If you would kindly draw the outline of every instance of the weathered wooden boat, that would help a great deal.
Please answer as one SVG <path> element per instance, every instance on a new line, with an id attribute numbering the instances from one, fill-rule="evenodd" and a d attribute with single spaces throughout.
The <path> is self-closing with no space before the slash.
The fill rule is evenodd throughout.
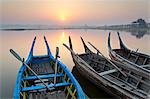
<path id="1" fill-rule="evenodd" d="M 57 47 L 56 53 L 56 57 L 54 58 L 51 53 L 48 43 L 45 37 L 44 38 L 46 44 L 47 50 L 47 55 L 33 56 L 33 50 L 36 39 L 36 36 L 33 41 L 31 49 L 28 57 L 26 61 L 22 60 L 18 54 L 11 49 L 10 52 L 19 60 L 23 63 L 18 73 L 18 77 L 17 78 L 13 96 L 14 96 L 14 99 L 67 99 L 65 98 L 70 99 L 70 98 L 77 99 L 75 98 L 81 99 L 85 99 L 85 97 L 84 93 L 81 88 L 79 84 L 72 74 L 67 68 L 67 67 L 58 60 L 56 59 L 59 57 L 58 54 L 59 51 Z"/>
<path id="2" fill-rule="evenodd" d="M 120 62 L 122 62 L 126 64 L 130 64 L 131 66 L 135 66 L 137 68 L 141 69 L 145 72 L 146 72 L 150 73 L 150 56 L 136 51 L 138 51 L 138 49 L 135 51 L 133 51 L 127 48 L 122 41 L 120 35 L 118 31 L 117 35 L 118 33 L 118 36 L 120 44 L 120 49 L 112 49 L 110 43 L 110 34 L 112 33 L 109 33 L 108 40 L 108 44 L 109 54 L 110 58 L 116 60 Z"/>
<path id="3" fill-rule="evenodd" d="M 136 68 L 133 68 L 133 66 L 126 65 L 114 60 L 110 60 L 102 55 L 103 54 L 99 55 L 100 51 L 96 48 L 90 43 L 97 51 L 97 54 L 91 51 L 84 42 L 82 38 L 81 37 L 84 46 L 85 52 L 86 53 L 81 54 L 77 54 L 73 51 L 72 42 L 71 44 L 71 39 L 69 36 L 69 43 L 70 47 L 64 44 L 65 47 L 70 51 L 74 62 L 76 67 L 80 73 L 81 74 L 90 81 L 98 87 L 103 89 L 108 93 L 122 99 L 122 98 L 129 99 L 127 98 L 138 99 L 146 99 L 150 98 L 150 76 L 148 73 L 144 73 L 143 71 Z"/>

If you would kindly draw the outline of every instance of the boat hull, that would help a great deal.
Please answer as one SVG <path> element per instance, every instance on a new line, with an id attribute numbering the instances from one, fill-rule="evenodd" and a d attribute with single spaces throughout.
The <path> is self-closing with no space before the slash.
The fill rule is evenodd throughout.
<path id="1" fill-rule="evenodd" d="M 113 89 L 113 88 L 110 87 L 105 85 L 102 81 L 91 74 L 86 72 L 88 71 L 86 70 L 79 65 L 77 65 L 79 66 L 75 65 L 78 71 L 79 71 L 82 76 L 83 76 L 89 81 L 95 85 L 99 88 L 101 89 L 110 95 L 113 96 L 118 99 L 121 99 L 121 97 L 126 97 L 127 99 L 127 97 L 123 95 L 119 92 L 118 91 Z"/>
<path id="2" fill-rule="evenodd" d="M 80 73 L 80 74 L 90 81 L 92 83 L 97 86 L 97 87 L 102 89 L 107 93 L 113 96 L 118 99 L 131 99 L 131 97 L 129 97 L 126 95 L 115 89 L 107 84 L 105 84 L 110 82 L 108 82 L 104 79 L 98 75 L 84 67 L 75 62 L 75 65 L 77 69 Z"/>

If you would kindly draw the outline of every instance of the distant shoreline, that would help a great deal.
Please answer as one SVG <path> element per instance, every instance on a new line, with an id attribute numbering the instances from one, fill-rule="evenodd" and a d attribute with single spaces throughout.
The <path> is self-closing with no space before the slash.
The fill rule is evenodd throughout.
<path id="1" fill-rule="evenodd" d="M 126 31 L 146 31 L 150 33 L 150 28 L 130 28 L 128 29 L 116 28 L 102 27 L 97 27 L 99 28 L 95 27 L 83 28 L 71 28 L 67 27 L 69 28 L 54 28 L 40 29 L 27 29 L 21 28 L 23 29 L 17 28 L 19 29 L 15 28 L 17 29 L 0 29 L 2 31 L 20 31 L 33 30 L 72 30 L 70 29 L 75 30 L 79 30 L 81 29 L 84 30 L 82 29 L 87 30 L 113 30 Z"/>
<path id="2" fill-rule="evenodd" d="M 1 31 L 19 31 L 34 30 L 72 30 L 70 29 L 75 30 L 75 29 L 78 30 L 82 29 L 87 30 L 110 30 L 125 31 L 133 31 L 138 32 L 136 31 L 142 32 L 140 31 L 148 32 L 149 35 L 150 31 L 150 23 L 147 23 L 147 27 L 145 28 L 137 27 L 133 27 L 133 25 L 132 24 L 118 25 L 114 25 L 106 26 L 108 25 L 102 26 L 94 26 L 84 25 L 80 26 L 82 25 L 75 26 L 67 25 L 69 26 L 65 25 L 67 26 L 61 26 L 57 25 L 59 26 L 42 25 L 1 25 L 0 30 Z"/>

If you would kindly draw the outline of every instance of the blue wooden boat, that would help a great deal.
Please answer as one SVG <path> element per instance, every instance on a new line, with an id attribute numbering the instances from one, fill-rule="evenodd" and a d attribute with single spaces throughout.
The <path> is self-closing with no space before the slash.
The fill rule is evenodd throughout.
<path id="1" fill-rule="evenodd" d="M 36 36 L 33 41 L 31 49 L 28 57 L 26 61 L 22 60 L 11 48 L 10 52 L 17 58 L 19 57 L 19 59 L 23 64 L 19 70 L 13 95 L 14 99 L 57 99 L 71 99 L 69 98 L 77 99 L 75 98 L 82 99 L 80 98 L 85 99 L 85 95 L 81 88 L 79 84 L 72 74 L 64 64 L 57 60 L 58 56 L 58 47 L 56 53 L 56 57 L 54 58 L 51 53 L 48 43 L 45 37 L 44 38 L 46 44 L 47 50 L 47 55 L 35 56 L 33 56 L 33 50 L 36 39 Z"/>

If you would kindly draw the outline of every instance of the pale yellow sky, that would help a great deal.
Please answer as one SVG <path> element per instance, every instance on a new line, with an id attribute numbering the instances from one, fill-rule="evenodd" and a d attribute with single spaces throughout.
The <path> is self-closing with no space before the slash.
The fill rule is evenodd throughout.
<path id="1" fill-rule="evenodd" d="M 19 23 L 24 24 L 82 24 L 80 25 L 87 24 L 97 25 L 114 24 L 119 24 L 128 23 L 137 19 L 138 18 L 143 18 L 147 21 L 149 21 L 150 19 L 150 10 L 149 8 L 150 4 L 150 0 L 0 0 L 1 2 L 1 17 L 2 23 L 11 23 L 15 24 Z"/>

